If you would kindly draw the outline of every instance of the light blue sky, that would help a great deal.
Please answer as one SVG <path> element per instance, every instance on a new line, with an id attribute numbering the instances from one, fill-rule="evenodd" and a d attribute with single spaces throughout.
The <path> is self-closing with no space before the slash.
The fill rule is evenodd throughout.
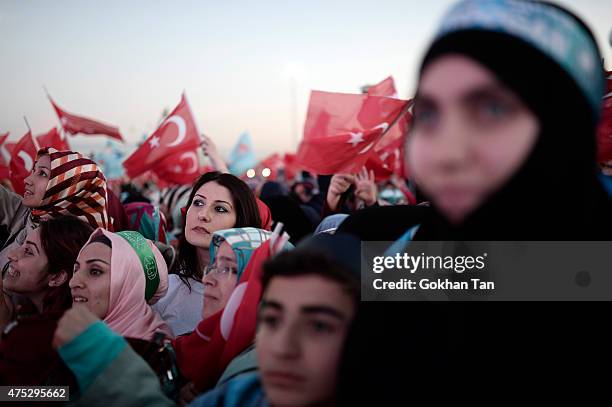
<path id="1" fill-rule="evenodd" d="M 297 140 L 293 131 L 290 75 L 297 76 L 298 129 L 301 134 L 310 89 L 356 93 L 362 84 L 377 82 L 392 73 L 401 97 L 407 97 L 413 91 L 417 66 L 442 14 L 453 1 L 443 0 L 411 1 L 372 0 L 244 1 L 81 1 L 70 0 L 40 1 L 0 0 L 0 132 L 10 131 L 12 141 L 20 137 L 27 131 L 22 115 L 27 116 L 35 135 L 59 123 L 43 91 L 43 84 L 59 104 L 68 111 L 99 119 L 120 127 L 130 151 L 143 134 L 154 131 L 163 108 L 174 108 L 185 88 L 200 130 L 212 136 L 223 153 L 227 153 L 243 130 L 250 131 L 259 156 L 275 151 L 294 150 Z M 591 25 L 607 60 L 612 62 L 612 50 L 608 38 L 612 25 L 612 0 L 581 0 L 560 2 L 573 9 Z M 106 138 L 79 136 L 71 140 L 73 147 L 87 151 L 105 144 Z"/>

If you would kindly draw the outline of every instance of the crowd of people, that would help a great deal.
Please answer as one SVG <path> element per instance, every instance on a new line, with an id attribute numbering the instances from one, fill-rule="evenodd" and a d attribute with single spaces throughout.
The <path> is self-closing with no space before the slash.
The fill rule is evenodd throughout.
<path id="1" fill-rule="evenodd" d="M 211 140 L 205 137 L 202 147 L 215 170 L 201 175 L 191 184 L 162 189 L 129 180 L 114 193 L 96 162 L 77 152 L 41 148 L 21 196 L 0 185 L 2 295 L 0 299 L 0 383 L 11 385 L 69 385 L 72 401 L 84 405 L 298 406 L 360 405 L 369 388 L 383 405 L 384 394 L 394 399 L 408 378 L 419 374 L 432 380 L 456 374 L 473 362 L 485 369 L 518 353 L 539 355 L 533 362 L 535 371 L 559 355 L 553 349 L 600 334 L 600 325 L 587 317 L 602 316 L 603 309 L 557 305 L 476 308 L 466 304 L 361 303 L 360 274 L 361 241 L 387 241 L 400 251 L 414 240 L 606 240 L 612 227 L 612 210 L 605 186 L 610 176 L 601 172 L 611 158 L 598 162 L 596 132 L 601 116 L 605 80 L 600 51 L 587 25 L 571 12 L 552 4 L 518 0 L 463 0 L 449 11 L 422 60 L 404 159 L 410 178 L 398 175 L 379 183 L 367 168 L 355 174 L 312 175 L 304 171 L 294 179 L 252 180 L 231 175 Z M 481 357 L 457 356 L 456 348 L 465 345 L 465 353 L 478 348 Z M 530 337 L 529 352 L 515 340 L 522 333 Z M 509 348 L 498 339 L 509 331 L 513 345 Z M 406 372 L 398 375 L 387 370 L 390 363 Z M 566 355 L 555 362 L 568 363 Z"/>

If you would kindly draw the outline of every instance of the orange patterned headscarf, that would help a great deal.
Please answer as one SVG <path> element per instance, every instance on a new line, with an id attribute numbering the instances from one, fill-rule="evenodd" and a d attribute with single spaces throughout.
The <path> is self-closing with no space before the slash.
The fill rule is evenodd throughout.
<path id="1" fill-rule="evenodd" d="M 38 150 L 37 161 L 41 156 L 46 154 L 50 156 L 51 173 L 44 197 L 40 206 L 32 210 L 33 218 L 56 217 L 64 215 L 72 215 L 80 218 L 94 227 L 109 228 L 109 221 L 107 211 L 107 199 L 106 180 L 101 170 L 95 162 L 79 153 L 68 151 L 60 151 L 49 147 Z"/>

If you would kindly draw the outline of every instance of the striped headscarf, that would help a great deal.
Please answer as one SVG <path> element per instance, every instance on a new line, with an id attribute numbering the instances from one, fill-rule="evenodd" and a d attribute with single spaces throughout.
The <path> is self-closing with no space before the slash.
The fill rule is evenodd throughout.
<path id="1" fill-rule="evenodd" d="M 107 211 L 107 201 L 106 180 L 101 170 L 95 162 L 79 153 L 68 151 L 59 151 L 53 148 L 46 147 L 39 150 L 36 160 L 46 154 L 50 156 L 50 164 L 51 168 L 49 180 L 41 205 L 31 211 L 34 219 L 50 216 L 57 217 L 69 214 L 81 218 L 94 227 L 110 228 Z"/>

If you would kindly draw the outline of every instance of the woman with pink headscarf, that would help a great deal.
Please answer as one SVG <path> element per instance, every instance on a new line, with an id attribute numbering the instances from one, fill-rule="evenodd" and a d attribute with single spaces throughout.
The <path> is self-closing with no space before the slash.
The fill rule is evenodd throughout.
<path id="1" fill-rule="evenodd" d="M 137 232 L 129 231 L 113 233 L 100 228 L 94 232 L 77 257 L 73 276 L 69 283 L 74 306 L 84 306 L 103 321 L 111 329 L 122 336 L 147 340 L 151 340 L 156 332 L 162 332 L 171 338 L 172 334 L 166 323 L 149 307 L 166 294 L 168 283 L 167 267 L 163 257 L 157 248 L 152 243 Z"/>
<path id="2" fill-rule="evenodd" d="M 96 355 L 102 354 L 106 357 L 117 357 L 127 343 L 122 337 L 134 340 L 129 342 L 158 342 L 160 333 L 168 337 L 173 337 L 170 328 L 150 306 L 166 294 L 168 283 L 168 271 L 164 258 L 154 244 L 135 231 L 125 231 L 113 233 L 99 227 L 91 235 L 80 251 L 74 265 L 74 272 L 69 283 L 72 299 L 72 308 L 63 313 L 65 317 L 75 314 L 83 318 L 91 318 L 92 323 L 82 334 L 79 341 L 74 341 L 58 349 L 58 342 L 62 342 L 62 335 L 69 335 L 79 325 L 68 318 L 62 318 L 58 323 L 53 344 L 69 369 L 77 373 L 78 387 L 81 391 L 93 382 L 98 370 L 105 368 L 106 362 Z M 100 346 L 95 339 L 110 330 L 122 341 L 111 341 Z M 71 394 L 79 392 L 71 390 Z"/>

